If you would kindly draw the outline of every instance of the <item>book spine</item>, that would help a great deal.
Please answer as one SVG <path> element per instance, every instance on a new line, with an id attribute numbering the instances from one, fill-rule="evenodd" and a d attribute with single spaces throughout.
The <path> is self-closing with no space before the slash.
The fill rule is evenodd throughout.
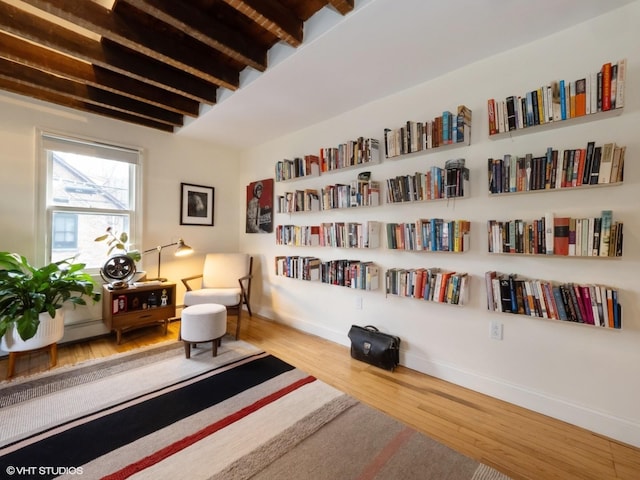
<path id="1" fill-rule="evenodd" d="M 602 96 L 601 94 L 602 111 L 607 111 L 611 109 L 611 77 L 612 73 L 611 71 L 612 67 L 611 63 L 605 63 L 602 67 Z"/>
<path id="2" fill-rule="evenodd" d="M 556 286 L 552 286 L 552 291 L 554 298 L 558 317 L 560 320 L 567 321 L 568 319 L 567 314 L 565 309 L 565 305 L 560 288 L 560 287 Z"/>
<path id="3" fill-rule="evenodd" d="M 559 84 L 560 107 L 560 112 L 561 120 L 566 120 L 567 118 L 566 102 L 565 81 L 560 79 Z"/>
<path id="4" fill-rule="evenodd" d="M 625 97 L 625 83 L 626 79 L 627 59 L 622 59 L 618 61 L 617 65 L 616 102 L 616 108 L 620 108 L 624 107 Z"/>

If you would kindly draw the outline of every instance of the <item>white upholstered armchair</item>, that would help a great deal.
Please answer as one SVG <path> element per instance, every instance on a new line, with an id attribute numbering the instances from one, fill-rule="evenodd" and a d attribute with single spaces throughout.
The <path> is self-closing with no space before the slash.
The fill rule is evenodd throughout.
<path id="1" fill-rule="evenodd" d="M 236 332 L 234 337 L 239 338 L 242 308 L 244 304 L 250 316 L 252 315 L 249 302 L 251 287 L 253 257 L 247 254 L 239 253 L 211 253 L 206 255 L 202 274 L 181 279 L 187 290 L 184 297 L 184 307 L 200 304 L 209 303 L 224 305 L 229 313 L 237 315 Z M 201 279 L 200 289 L 194 289 L 193 284 L 195 279 Z"/>

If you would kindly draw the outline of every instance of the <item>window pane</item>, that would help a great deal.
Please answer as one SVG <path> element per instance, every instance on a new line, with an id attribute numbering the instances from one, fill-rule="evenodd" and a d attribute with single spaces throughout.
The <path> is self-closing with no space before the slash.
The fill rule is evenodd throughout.
<path id="1" fill-rule="evenodd" d="M 53 231 L 52 236 L 54 249 L 77 249 L 77 214 L 72 214 L 60 213 L 53 216 Z"/>
<path id="2" fill-rule="evenodd" d="M 52 162 L 52 189 L 50 203 L 54 205 L 100 209 L 119 210 L 130 210 L 131 165 L 124 162 L 63 152 L 50 151 Z"/>
<path id="3" fill-rule="evenodd" d="M 100 268 L 107 258 L 108 247 L 106 242 L 94 242 L 96 238 L 106 233 L 107 227 L 111 226 L 113 230 L 118 232 L 129 231 L 129 214 L 112 215 L 84 213 L 54 212 L 52 220 L 52 244 L 51 261 L 57 261 L 76 256 L 76 261 L 84 263 L 90 268 Z M 74 237 L 75 245 L 69 243 L 69 239 Z M 74 217 L 74 221 L 69 224 L 68 219 Z M 115 251 L 111 253 L 119 253 Z"/>

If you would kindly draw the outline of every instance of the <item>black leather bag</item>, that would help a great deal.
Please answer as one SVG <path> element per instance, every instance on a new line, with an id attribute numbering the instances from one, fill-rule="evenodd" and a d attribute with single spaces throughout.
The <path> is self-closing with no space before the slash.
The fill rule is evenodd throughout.
<path id="1" fill-rule="evenodd" d="M 400 338 L 396 336 L 380 332 L 376 327 L 369 325 L 364 327 L 352 325 L 348 334 L 351 341 L 351 357 L 386 370 L 393 370 L 399 363 L 399 358 Z"/>

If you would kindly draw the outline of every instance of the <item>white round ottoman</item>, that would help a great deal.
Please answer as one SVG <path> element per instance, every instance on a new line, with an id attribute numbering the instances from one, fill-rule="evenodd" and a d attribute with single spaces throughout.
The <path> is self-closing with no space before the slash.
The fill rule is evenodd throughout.
<path id="1" fill-rule="evenodd" d="M 199 304 L 184 308 L 182 312 L 181 319 L 180 337 L 184 343 L 186 358 L 190 358 L 191 346 L 193 344 L 213 341 L 212 353 L 214 357 L 217 355 L 217 348 L 226 332 L 227 328 L 227 311 L 225 306 L 217 304 Z"/>

